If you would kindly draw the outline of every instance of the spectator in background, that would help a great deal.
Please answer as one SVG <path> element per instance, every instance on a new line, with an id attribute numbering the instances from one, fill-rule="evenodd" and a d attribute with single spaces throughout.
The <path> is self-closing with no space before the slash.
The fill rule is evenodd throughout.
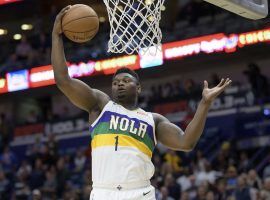
<path id="1" fill-rule="evenodd" d="M 8 174 L 12 173 L 14 169 L 15 170 L 16 169 L 18 162 L 17 158 L 13 152 L 12 152 L 8 146 L 7 145 L 4 149 L 3 154 L 0 154 L 0 162 L 2 163 L 3 171 Z"/>
<path id="2" fill-rule="evenodd" d="M 157 103 L 160 98 L 161 93 L 159 93 L 158 88 L 158 87 L 153 85 L 150 90 L 151 90 L 150 98 L 149 102 L 150 100 L 150 103 L 155 103 L 153 104 Z"/>
<path id="3" fill-rule="evenodd" d="M 213 191 L 208 191 L 206 195 L 206 196 L 205 200 L 215 200 L 215 196 Z"/>
<path id="4" fill-rule="evenodd" d="M 8 122 L 6 118 L 6 115 L 3 113 L 1 113 L 0 116 L 0 153 L 3 149 L 4 145 L 9 143 L 10 137 L 9 133 Z"/>
<path id="5" fill-rule="evenodd" d="M 44 145 L 41 140 L 41 136 L 40 138 L 39 136 L 35 138 L 35 143 L 33 145 L 29 145 L 27 149 L 26 154 L 28 159 L 31 164 L 31 166 L 34 166 L 36 161 L 36 159 L 41 157 L 41 151 L 43 150 L 44 146 Z"/>
<path id="6" fill-rule="evenodd" d="M 34 43 L 33 42 L 33 46 L 35 50 L 36 51 L 32 51 L 33 57 L 31 61 L 32 61 L 31 65 L 39 65 L 39 63 L 48 64 L 50 63 L 50 42 L 46 34 L 42 32 L 38 34 L 37 38 L 33 39 Z"/>
<path id="7" fill-rule="evenodd" d="M 16 180 L 14 186 L 14 191 L 15 199 L 18 200 L 28 200 L 29 197 L 31 193 L 30 188 L 27 182 L 27 179 L 28 175 L 25 171 L 24 173 L 22 173 L 16 177 Z"/>
<path id="8" fill-rule="evenodd" d="M 171 174 L 167 174 L 164 179 L 164 185 L 168 190 L 168 192 L 169 196 L 170 196 L 175 199 L 179 199 L 180 197 L 180 193 L 181 189 L 179 184 L 177 183 L 176 182 L 174 176 Z"/>
<path id="9" fill-rule="evenodd" d="M 247 183 L 250 187 L 257 189 L 258 190 L 260 190 L 262 188 L 262 184 L 261 180 L 258 175 L 256 171 L 253 169 L 252 169 L 248 172 Z"/>
<path id="10" fill-rule="evenodd" d="M 66 190 L 66 191 L 63 197 L 63 200 L 79 200 L 79 198 L 78 189 L 69 189 L 71 190 Z"/>
<path id="11" fill-rule="evenodd" d="M 83 185 L 87 186 L 88 185 L 93 185 L 91 184 L 92 182 L 92 177 L 91 170 L 87 169 L 86 170 L 83 175 Z"/>
<path id="12" fill-rule="evenodd" d="M 198 0 L 194 1 L 191 1 L 187 4 L 185 6 L 179 13 L 179 19 L 187 19 L 191 25 L 193 25 L 197 23 L 199 17 L 202 10 L 201 8 L 202 8 L 201 2 Z"/>
<path id="13" fill-rule="evenodd" d="M 237 184 L 237 169 L 233 166 L 229 166 L 226 173 L 227 185 L 226 183 L 227 187 L 227 190 L 234 190 L 236 188 Z"/>
<path id="14" fill-rule="evenodd" d="M 230 165 L 234 165 L 235 163 L 236 158 L 235 157 L 236 155 L 231 152 L 233 152 L 232 145 L 229 141 L 226 141 L 222 143 L 221 148 L 221 152 L 225 157 L 226 162 Z"/>
<path id="15" fill-rule="evenodd" d="M 269 84 L 267 78 L 267 77 L 262 74 L 258 65 L 254 63 L 251 63 L 248 65 L 248 69 L 244 71 L 244 73 L 247 77 L 250 83 L 254 94 L 256 98 L 259 98 L 259 101 L 264 99 L 265 98 L 269 98 L 269 93 L 270 95 L 269 88 Z"/>
<path id="16" fill-rule="evenodd" d="M 173 173 L 173 169 L 170 163 L 164 162 L 163 163 L 161 167 L 160 174 L 163 178 L 164 176 L 165 178 L 166 174 L 170 174 Z"/>
<path id="17" fill-rule="evenodd" d="M 19 68 L 23 67 L 21 62 L 18 59 L 18 57 L 16 53 L 12 54 L 11 54 L 3 65 L 5 67 L 1 68 L 1 73 L 2 71 L 6 73 L 8 71 L 14 71 L 16 69 L 21 69 Z"/>
<path id="18" fill-rule="evenodd" d="M 217 179 L 216 188 L 217 192 L 216 197 L 217 200 L 227 200 L 230 195 L 230 193 L 227 189 L 227 183 L 226 179 L 222 178 L 218 180 Z"/>
<path id="19" fill-rule="evenodd" d="M 17 172 L 17 176 L 22 176 L 23 174 L 27 176 L 28 178 L 31 174 L 32 170 L 31 164 L 30 166 L 28 162 L 27 161 L 27 160 L 26 160 L 22 161 L 22 162 Z"/>
<path id="20" fill-rule="evenodd" d="M 235 160 L 236 160 L 235 156 L 237 156 L 233 153 L 233 149 L 231 147 L 231 143 L 227 141 L 226 141 L 222 143 L 221 148 L 216 159 L 215 160 L 213 164 L 216 168 L 214 168 L 218 171 L 220 171 L 225 172 L 228 168 L 228 166 L 233 165 L 235 164 Z"/>
<path id="21" fill-rule="evenodd" d="M 213 170 L 212 169 L 211 162 L 210 164 L 207 160 L 204 164 L 205 165 L 205 169 L 202 170 L 197 173 L 196 174 L 197 179 L 196 182 L 197 180 L 197 185 L 199 185 L 203 182 L 206 181 L 212 184 L 214 184 L 216 179 L 217 179 L 218 176 L 221 176 L 221 173 L 219 173 Z"/>
<path id="22" fill-rule="evenodd" d="M 68 106 L 63 106 L 61 115 L 61 119 L 68 119 L 68 118 L 72 117 L 72 115 Z"/>
<path id="23" fill-rule="evenodd" d="M 35 165 L 33 170 L 30 176 L 30 181 L 29 179 L 30 186 L 32 190 L 35 189 L 41 188 L 42 184 L 43 185 L 45 177 L 43 164 L 41 159 L 39 158 L 38 157 L 35 161 Z"/>
<path id="24" fill-rule="evenodd" d="M 239 163 L 238 168 L 240 171 L 244 171 L 245 172 L 248 168 L 249 161 L 248 156 L 246 152 L 241 152 L 240 155 L 240 159 Z"/>
<path id="25" fill-rule="evenodd" d="M 12 187 L 10 186 L 12 186 L 10 180 L 6 178 L 6 176 L 3 170 L 0 169 L 0 199 L 3 200 L 9 200 L 11 196 L 11 191 Z"/>
<path id="26" fill-rule="evenodd" d="M 89 195 L 92 189 L 93 188 L 89 185 L 85 185 L 83 189 L 82 200 L 89 200 Z"/>
<path id="27" fill-rule="evenodd" d="M 270 155 L 268 155 L 268 165 L 264 168 L 263 173 L 263 177 L 264 179 L 268 177 L 270 177 Z"/>
<path id="28" fill-rule="evenodd" d="M 191 182 L 189 178 L 189 171 L 188 167 L 185 167 L 182 172 L 182 175 L 177 179 L 177 183 L 180 185 L 181 189 L 182 192 L 188 190 L 191 186 Z"/>
<path id="29" fill-rule="evenodd" d="M 206 196 L 208 189 L 205 185 L 201 185 L 199 186 L 198 186 L 197 190 L 197 194 L 195 198 L 192 200 L 205 200 L 206 198 Z"/>
<path id="30" fill-rule="evenodd" d="M 182 192 L 181 195 L 181 199 L 179 200 L 189 200 L 189 196 L 188 192 Z"/>
<path id="31" fill-rule="evenodd" d="M 189 176 L 190 181 L 191 185 L 187 190 L 190 199 L 194 199 L 196 197 L 197 193 L 196 177 L 196 176 L 192 174 L 192 175 Z"/>
<path id="32" fill-rule="evenodd" d="M 156 198 L 159 200 L 176 200 L 169 195 L 169 192 L 167 188 L 168 187 L 162 186 L 164 187 L 161 187 L 159 196 Z"/>
<path id="33" fill-rule="evenodd" d="M 264 178 L 263 188 L 261 192 L 260 191 L 261 200 L 269 200 L 270 198 L 270 177 L 269 177 L 265 179 Z"/>
<path id="34" fill-rule="evenodd" d="M 174 80 L 173 83 L 173 95 L 174 99 L 178 99 L 182 97 L 183 97 L 183 89 L 181 88 L 181 84 L 180 80 Z"/>
<path id="35" fill-rule="evenodd" d="M 218 74 L 214 73 L 213 73 L 210 78 L 209 84 L 212 88 L 213 87 L 219 84 L 219 83 L 221 79 Z"/>
<path id="36" fill-rule="evenodd" d="M 46 178 L 42 188 L 43 200 L 51 200 L 56 198 L 57 181 L 56 178 L 55 170 L 52 167 L 50 170 L 46 171 Z"/>
<path id="37" fill-rule="evenodd" d="M 66 184 L 70 176 L 70 175 L 69 171 L 65 168 L 65 162 L 64 158 L 59 158 L 59 160 L 57 162 L 56 170 L 57 174 L 56 172 L 57 188 L 57 194 L 58 198 L 61 198 L 63 194 Z"/>
<path id="38" fill-rule="evenodd" d="M 47 143 L 43 148 L 42 150 L 41 157 L 43 163 L 48 170 L 51 166 L 55 166 L 57 160 L 57 156 L 55 154 L 51 153 L 49 148 Z"/>
<path id="39" fill-rule="evenodd" d="M 51 45 L 49 40 L 45 33 L 43 32 L 42 32 L 38 35 L 38 39 L 34 41 L 36 41 L 36 42 L 35 46 L 34 46 L 40 54 L 42 54 L 46 53 L 47 49 L 50 48 L 50 44 Z"/>
<path id="40" fill-rule="evenodd" d="M 84 168 L 86 163 L 86 157 L 83 152 L 84 151 L 80 149 L 76 152 L 76 156 L 74 160 L 75 167 L 75 171 L 77 172 L 81 172 Z"/>
<path id="41" fill-rule="evenodd" d="M 50 155 L 56 158 L 54 159 L 57 159 L 58 155 L 58 143 L 55 138 L 55 135 L 52 133 L 48 135 L 48 139 L 47 144 L 49 151 Z"/>
<path id="42" fill-rule="evenodd" d="M 253 194 L 254 192 L 250 189 L 252 188 L 248 187 L 246 182 L 245 177 L 241 176 L 240 175 L 237 179 L 237 186 L 234 193 L 235 200 L 256 200 L 256 195 L 255 197 L 254 199 L 254 194 Z"/>
<path id="43" fill-rule="evenodd" d="M 173 97 L 174 92 L 173 89 L 173 85 L 169 82 L 165 83 L 167 84 L 162 85 L 162 98 L 167 101 L 171 101 Z"/>
<path id="44" fill-rule="evenodd" d="M 201 150 L 198 150 L 196 153 L 196 166 L 197 166 L 199 171 L 205 171 L 205 164 L 207 161 L 205 157 L 204 158 L 203 154 Z"/>
<path id="45" fill-rule="evenodd" d="M 181 163 L 182 159 L 181 161 L 180 155 L 179 157 L 176 152 L 172 150 L 168 150 L 166 154 L 164 156 L 164 160 L 171 166 L 174 173 L 178 173 L 182 170 Z"/>
<path id="46" fill-rule="evenodd" d="M 30 58 L 32 51 L 32 47 L 28 41 L 27 40 L 26 36 L 22 36 L 22 38 L 19 44 L 17 45 L 16 50 L 16 55 L 18 56 L 18 60 L 23 62 L 27 62 Z"/>
<path id="47" fill-rule="evenodd" d="M 184 81 L 184 94 L 185 92 L 184 96 L 189 99 L 192 98 L 192 99 L 196 99 L 201 95 L 201 91 L 197 85 L 195 84 L 194 80 L 190 79 L 188 79 Z"/>
<path id="48" fill-rule="evenodd" d="M 26 118 L 26 123 L 32 124 L 33 123 L 37 123 L 40 119 L 40 118 L 35 110 L 31 110 Z"/>
<path id="49" fill-rule="evenodd" d="M 32 196 L 31 200 L 42 200 L 42 196 L 40 190 L 36 189 L 32 191 Z"/>

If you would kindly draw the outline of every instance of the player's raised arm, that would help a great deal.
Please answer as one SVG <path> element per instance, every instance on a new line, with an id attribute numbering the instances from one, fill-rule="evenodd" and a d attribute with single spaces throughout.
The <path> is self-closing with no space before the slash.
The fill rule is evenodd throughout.
<path id="1" fill-rule="evenodd" d="M 70 8 L 72 6 L 68 6 L 64 8 L 57 16 L 55 20 L 54 27 L 52 33 L 52 45 L 51 60 L 53 68 L 55 81 L 58 87 L 70 100 L 74 104 L 80 108 L 84 110 L 89 112 L 95 105 L 102 109 L 107 102 L 109 101 L 109 97 L 105 94 L 99 90 L 93 89 L 83 82 L 77 79 L 71 78 L 68 73 L 68 69 L 66 65 L 66 62 L 64 50 L 62 36 L 61 22 L 62 18 L 65 14 Z"/>
<path id="2" fill-rule="evenodd" d="M 177 126 L 172 123 L 167 119 L 161 115 L 157 114 L 153 114 L 156 124 L 156 133 L 158 141 L 160 142 L 169 148 L 175 150 L 190 151 L 194 148 L 202 133 L 204 128 L 209 108 L 214 99 L 228 87 L 232 81 L 229 79 L 225 79 L 227 80 L 222 79 L 220 83 L 216 87 L 209 89 L 207 81 L 204 81 L 204 87 L 202 95 L 202 99 L 192 120 L 189 124 L 184 132 Z"/>

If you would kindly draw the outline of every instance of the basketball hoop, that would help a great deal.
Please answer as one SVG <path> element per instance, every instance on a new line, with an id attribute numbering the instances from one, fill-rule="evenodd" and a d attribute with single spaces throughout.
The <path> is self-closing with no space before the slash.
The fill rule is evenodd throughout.
<path id="1" fill-rule="evenodd" d="M 135 52 L 139 52 L 140 49 L 146 49 L 146 52 L 151 46 L 155 46 L 157 49 L 161 45 L 162 33 L 160 29 L 159 24 L 161 17 L 161 9 L 163 5 L 165 0 L 103 0 L 107 8 L 111 28 L 110 35 L 110 39 L 108 45 L 108 52 L 117 53 L 123 53 L 132 54 Z"/>

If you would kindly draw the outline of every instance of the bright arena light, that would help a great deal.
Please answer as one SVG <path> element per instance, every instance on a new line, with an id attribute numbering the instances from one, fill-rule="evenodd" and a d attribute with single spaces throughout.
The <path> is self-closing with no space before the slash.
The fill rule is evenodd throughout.
<path id="1" fill-rule="evenodd" d="M 21 27 L 22 30 L 29 30 L 33 29 L 33 25 L 31 24 L 22 24 Z"/>
<path id="2" fill-rule="evenodd" d="M 99 16 L 99 21 L 102 23 L 106 21 L 106 18 L 102 16 L 100 18 Z"/>
<path id="3" fill-rule="evenodd" d="M 151 23 L 152 22 L 154 21 L 154 17 L 153 16 L 149 16 L 148 19 Z"/>
<path id="4" fill-rule="evenodd" d="M 20 40 L 22 37 L 22 35 L 20 34 L 15 34 L 13 37 L 14 40 Z"/>
<path id="5" fill-rule="evenodd" d="M 151 5 L 154 1 L 155 0 L 145 0 L 145 4 L 147 5 Z"/>
<path id="6" fill-rule="evenodd" d="M 123 9 L 123 6 L 120 5 L 116 7 L 121 11 L 123 11 L 124 7 Z"/>
<path id="7" fill-rule="evenodd" d="M 0 35 L 6 35 L 8 32 L 6 29 L 0 29 Z"/>
<path id="8" fill-rule="evenodd" d="M 166 9 L 166 8 L 163 4 L 161 7 L 161 11 L 165 11 Z"/>

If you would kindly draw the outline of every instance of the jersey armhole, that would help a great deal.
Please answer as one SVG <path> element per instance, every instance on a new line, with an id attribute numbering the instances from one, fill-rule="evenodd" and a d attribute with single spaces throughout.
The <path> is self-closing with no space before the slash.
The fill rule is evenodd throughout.
<path id="1" fill-rule="evenodd" d="M 108 103 L 106 104 L 97 118 L 91 125 L 90 123 L 90 127 L 94 127 L 102 116 L 106 110 L 106 109 L 109 105 L 110 103 L 111 105 L 112 101 L 108 101 Z"/>

